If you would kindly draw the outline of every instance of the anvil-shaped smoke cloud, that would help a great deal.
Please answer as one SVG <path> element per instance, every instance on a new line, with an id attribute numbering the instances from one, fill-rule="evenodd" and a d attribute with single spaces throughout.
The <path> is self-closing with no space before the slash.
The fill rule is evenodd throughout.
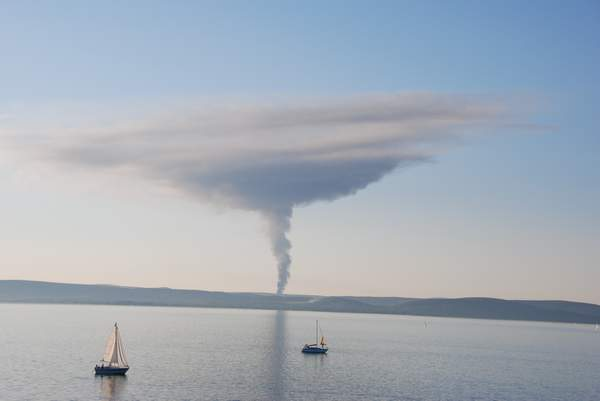
<path id="1" fill-rule="evenodd" d="M 287 236 L 294 207 L 322 200 L 329 201 L 355 193 L 397 168 L 426 160 L 442 148 L 440 141 L 494 125 L 502 111 L 498 103 L 468 97 L 422 94 L 374 95 L 273 105 L 189 107 L 184 110 L 170 110 L 161 117 L 151 117 L 135 122 L 123 121 L 109 127 L 84 127 L 54 143 L 51 150 L 52 159 L 85 167 L 132 171 L 142 177 L 157 180 L 193 197 L 229 207 L 257 211 L 268 221 L 270 241 L 279 272 L 277 292 L 282 294 L 288 281 L 291 261 L 290 254 L 291 244 Z"/>

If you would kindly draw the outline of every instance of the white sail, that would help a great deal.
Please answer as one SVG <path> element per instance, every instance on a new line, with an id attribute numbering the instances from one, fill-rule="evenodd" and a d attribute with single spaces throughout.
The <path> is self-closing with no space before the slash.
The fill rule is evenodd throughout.
<path id="1" fill-rule="evenodd" d="M 104 355 L 103 359 L 102 361 L 106 363 L 110 366 L 119 367 L 127 367 L 128 365 L 122 340 L 121 339 L 118 327 L 116 323 L 115 324 L 113 331 L 108 341 Z"/>
<path id="2" fill-rule="evenodd" d="M 111 335 L 108 340 L 104 354 L 102 361 L 109 362 L 112 360 L 115 348 L 116 342 L 115 328 L 111 334 Z"/>

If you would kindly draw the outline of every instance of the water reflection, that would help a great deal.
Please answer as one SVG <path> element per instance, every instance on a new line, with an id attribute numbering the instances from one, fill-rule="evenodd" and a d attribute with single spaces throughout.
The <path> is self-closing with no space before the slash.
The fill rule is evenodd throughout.
<path id="1" fill-rule="evenodd" d="M 309 366 L 311 366 L 316 370 L 321 368 L 324 364 L 328 354 L 310 354 L 302 353 L 305 359 L 305 363 Z"/>
<path id="2" fill-rule="evenodd" d="M 127 382 L 127 376 L 97 376 L 97 380 L 100 380 L 101 400 L 106 401 L 117 401 L 121 399 L 120 397 L 123 393 L 125 389 Z"/>
<path id="3" fill-rule="evenodd" d="M 271 400 L 282 400 L 286 399 L 285 395 L 286 389 L 286 366 L 287 362 L 286 343 L 286 320 L 287 316 L 285 311 L 277 310 L 274 315 L 272 334 L 272 348 L 270 354 L 268 377 L 272 380 L 269 387 Z"/>

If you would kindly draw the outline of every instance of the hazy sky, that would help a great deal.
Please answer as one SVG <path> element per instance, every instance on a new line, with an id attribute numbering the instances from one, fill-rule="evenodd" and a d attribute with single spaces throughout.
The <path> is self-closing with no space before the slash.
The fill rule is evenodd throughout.
<path id="1" fill-rule="evenodd" d="M 291 273 L 287 293 L 350 294 L 429 297 L 490 296 L 513 298 L 559 298 L 600 303 L 600 119 L 600 7 L 597 2 L 347 2 L 47 2 L 4 2 L 0 25 L 0 278 L 243 291 L 275 291 L 278 267 L 272 255 L 291 211 Z"/>

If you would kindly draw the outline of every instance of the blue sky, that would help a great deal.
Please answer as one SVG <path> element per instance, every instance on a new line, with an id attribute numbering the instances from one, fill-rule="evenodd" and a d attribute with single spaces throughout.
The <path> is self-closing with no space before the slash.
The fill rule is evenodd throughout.
<path id="1" fill-rule="evenodd" d="M 523 109 L 523 118 L 540 126 L 516 128 L 467 140 L 435 158 L 435 162 L 396 171 L 354 196 L 297 209 L 292 223 L 293 263 L 288 292 L 413 296 L 490 296 L 528 298 L 566 298 L 600 303 L 594 283 L 599 282 L 600 238 L 600 140 L 597 107 L 600 102 L 600 7 L 597 2 L 325 2 L 95 2 L 7 2 L 0 17 L 0 130 L 14 118 L 76 106 L 117 114 L 132 104 L 171 104 L 196 98 L 217 99 L 301 98 L 418 91 L 503 97 Z M 275 269 L 259 217 L 247 212 L 218 208 L 141 188 L 132 193 L 112 183 L 78 185 L 66 171 L 42 178 L 28 164 L 0 160 L 0 177 L 3 181 L 0 238 L 10 250 L 0 257 L 0 277 L 249 291 L 273 291 Z"/>

